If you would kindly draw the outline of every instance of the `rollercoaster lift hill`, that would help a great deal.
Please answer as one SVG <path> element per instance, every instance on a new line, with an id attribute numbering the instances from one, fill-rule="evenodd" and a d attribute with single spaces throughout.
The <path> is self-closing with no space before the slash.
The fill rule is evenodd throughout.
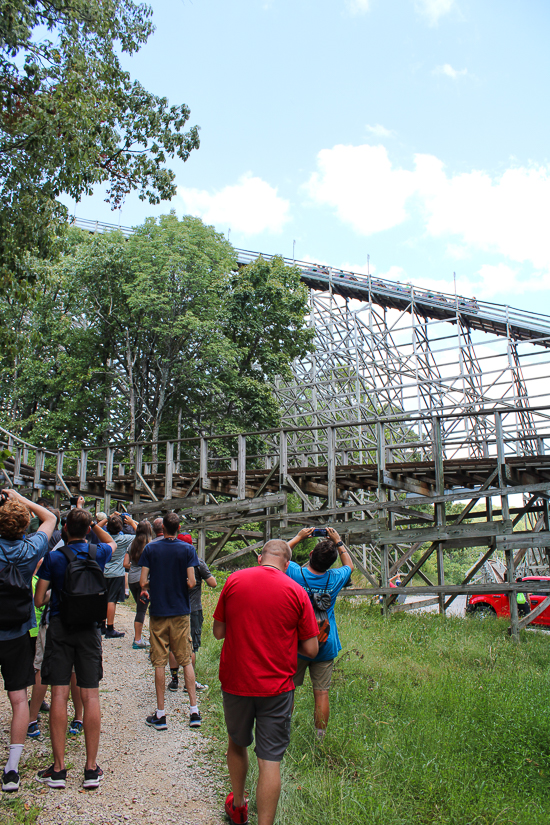
<path id="1" fill-rule="evenodd" d="M 510 597 L 511 632 L 514 637 L 550 604 L 550 597 L 519 622 L 515 593 L 542 591 L 549 586 L 542 583 L 517 584 L 515 580 L 528 553 L 536 555 L 538 572 L 547 569 L 550 546 L 550 455 L 545 455 L 545 442 L 550 436 L 550 406 L 528 409 L 537 430 L 537 454 L 522 455 L 518 447 L 526 436 L 517 430 L 517 409 L 504 406 L 475 412 L 477 419 L 491 419 L 490 437 L 477 458 L 470 457 L 471 433 L 460 427 L 465 414 L 426 415 L 418 412 L 303 427 L 147 443 L 88 446 L 78 451 L 52 452 L 30 444 L 4 430 L 0 442 L 12 452 L 1 472 L 5 484 L 20 489 L 34 499 L 50 491 L 57 507 L 79 493 L 109 512 L 115 505 L 138 518 L 150 518 L 170 510 L 178 511 L 196 533 L 199 555 L 215 567 L 259 549 L 268 538 L 289 538 L 304 526 L 335 525 L 351 549 L 354 562 L 368 586 L 345 590 L 345 596 L 383 596 L 384 613 L 427 605 L 425 600 L 396 605 L 396 591 L 389 586 L 390 576 L 401 570 L 407 596 L 435 596 L 442 615 L 458 594 L 505 593 Z M 467 547 L 480 548 L 480 557 L 459 586 L 445 583 L 445 554 Z M 491 556 L 505 558 L 506 583 L 475 584 L 474 578 Z M 427 575 L 426 561 L 436 557 L 437 581 Z M 429 438 L 414 440 L 419 419 Z M 245 542 L 245 547 L 227 554 L 228 544 L 235 541 Z M 448 503 L 460 504 L 463 508 L 452 516 L 445 511 Z M 247 454 L 247 442 L 256 445 L 254 454 Z M 355 436 L 359 427 L 362 435 L 360 443 Z M 415 578 L 424 584 L 409 584 Z"/>
<path id="2" fill-rule="evenodd" d="M 371 302 L 388 309 L 415 312 L 426 317 L 456 323 L 458 314 L 463 323 L 472 329 L 513 337 L 516 341 L 532 341 L 550 349 L 550 320 L 548 316 L 516 309 L 506 306 L 441 292 L 436 292 L 387 280 L 323 265 L 282 257 L 286 265 L 298 267 L 302 281 L 311 289 L 363 302 Z M 101 234 L 119 230 L 127 238 L 134 232 L 131 228 L 102 222 L 75 218 L 71 224 L 93 234 Z M 247 250 L 236 249 L 238 265 L 244 266 L 262 257 L 267 261 L 276 256 Z"/>

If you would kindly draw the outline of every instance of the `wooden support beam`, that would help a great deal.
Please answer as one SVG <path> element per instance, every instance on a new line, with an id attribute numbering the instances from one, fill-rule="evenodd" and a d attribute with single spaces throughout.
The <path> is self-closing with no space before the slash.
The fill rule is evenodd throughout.
<path id="1" fill-rule="evenodd" d="M 241 549 L 227 556 L 224 556 L 213 561 L 211 565 L 215 567 L 229 562 L 247 553 L 257 550 L 263 546 L 263 542 L 256 542 L 256 543 Z"/>
<path id="2" fill-rule="evenodd" d="M 431 487 L 426 484 L 411 478 L 395 477 L 391 472 L 383 472 L 382 477 L 382 486 L 392 489 L 409 492 L 427 497 L 433 497 L 433 491 Z"/>
<path id="3" fill-rule="evenodd" d="M 391 612 L 393 613 L 410 611 L 427 607 L 439 604 L 439 597 L 435 598 L 430 598 L 417 601 L 413 602 L 407 602 L 402 604 L 398 604 L 393 606 Z"/>
<path id="4" fill-rule="evenodd" d="M 215 560 L 226 544 L 231 538 L 237 529 L 237 525 L 229 529 L 217 542 L 215 546 L 212 550 L 208 557 L 207 562 L 209 564 Z"/>
<path id="5" fill-rule="evenodd" d="M 240 434 L 239 433 L 238 438 L 237 474 L 237 499 L 244 499 L 246 495 L 246 437 Z"/>
<path id="6" fill-rule="evenodd" d="M 519 545 L 523 548 L 546 547 L 550 547 L 550 532 L 544 531 L 533 533 L 520 532 L 518 531 L 509 536 L 497 536 L 496 541 L 497 549 L 506 551 L 516 549 Z"/>
<path id="7" fill-rule="evenodd" d="M 143 466 L 143 444 L 138 444 L 135 448 L 134 475 L 134 484 L 133 501 L 134 505 L 140 505 L 141 497 L 140 493 L 142 486 L 140 479 Z"/>
<path id="8" fill-rule="evenodd" d="M 328 498 L 327 503 L 329 508 L 336 507 L 337 496 L 336 481 L 336 431 L 334 427 L 327 427 L 327 486 Z"/>
<path id="9" fill-rule="evenodd" d="M 174 447 L 173 442 L 166 442 L 165 469 L 165 480 L 164 499 L 171 499 L 172 497 L 174 463 Z"/>
<path id="10" fill-rule="evenodd" d="M 213 505 L 195 506 L 190 509 L 190 514 L 194 517 L 232 513 L 248 512 L 257 509 L 263 509 L 267 506 L 281 506 L 286 503 L 287 497 L 285 492 L 274 494 L 251 499 L 244 499 L 240 501 L 234 501 L 223 503 L 219 505 Z M 184 511 L 187 512 L 187 507 Z"/>
<path id="11" fill-rule="evenodd" d="M 279 465 L 277 462 L 274 467 L 270 471 L 267 476 L 263 481 L 259 488 L 255 492 L 255 496 L 256 498 L 261 496 L 273 478 L 278 474 L 279 470 Z"/>
<path id="12" fill-rule="evenodd" d="M 433 453 L 435 468 L 435 489 L 436 495 L 441 496 L 445 494 L 442 430 L 442 426 L 440 417 L 434 416 L 432 420 L 433 434 Z M 439 586 L 443 586 L 445 582 L 444 571 L 444 554 L 442 542 L 438 541 L 436 546 L 437 562 L 437 582 Z M 438 526 L 445 527 L 446 521 L 445 504 L 435 504 L 435 521 Z M 439 593 L 439 614 L 445 616 L 445 594 Z"/>
<path id="13" fill-rule="evenodd" d="M 348 552 L 355 566 L 362 574 L 375 588 L 378 584 L 377 580 L 369 573 L 358 558 L 356 554 L 352 552 L 348 546 Z"/>
<path id="14" fill-rule="evenodd" d="M 490 547 L 481 557 L 470 569 L 467 573 L 462 583 L 464 585 L 468 584 L 468 583 L 478 571 L 486 562 L 493 552 L 493 547 Z M 446 602 L 445 606 L 447 609 L 457 596 L 454 595 L 449 598 Z"/>
<path id="15" fill-rule="evenodd" d="M 206 438 L 202 437 L 201 436 L 199 450 L 199 464 L 200 492 L 209 487 L 208 480 L 208 443 Z"/>
<path id="16" fill-rule="evenodd" d="M 307 497 L 293 479 L 292 477 L 287 475 L 284 480 L 284 485 L 290 487 L 293 491 L 301 500 L 305 504 L 307 511 L 314 511 L 314 507 Z"/>
<path id="17" fill-rule="evenodd" d="M 158 502 L 159 500 L 144 478 L 140 472 L 136 471 L 137 476 L 142 485 L 153 500 L 154 502 Z"/>
<path id="18" fill-rule="evenodd" d="M 189 513 L 193 506 L 197 505 L 203 501 L 203 495 L 187 498 L 173 498 L 169 500 L 165 500 L 148 502 L 131 505 L 129 509 L 132 515 L 136 515 L 141 514 L 145 515 L 149 513 L 165 511 L 165 512 L 182 510 Z"/>

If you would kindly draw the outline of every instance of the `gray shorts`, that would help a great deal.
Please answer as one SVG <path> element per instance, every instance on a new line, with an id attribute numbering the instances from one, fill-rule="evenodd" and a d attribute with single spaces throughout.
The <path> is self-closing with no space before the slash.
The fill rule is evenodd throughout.
<path id="1" fill-rule="evenodd" d="M 233 742 L 240 747 L 248 747 L 254 739 L 253 731 L 255 721 L 255 752 L 258 758 L 275 762 L 281 762 L 290 740 L 291 717 L 294 699 L 294 690 L 274 696 L 266 697 L 253 697 L 237 695 L 223 692 L 223 700 L 225 720 L 228 733 Z"/>
<path id="2" fill-rule="evenodd" d="M 197 611 L 193 611 L 190 613 L 191 633 L 192 644 L 194 653 L 201 647 L 201 640 L 203 620 L 203 611 L 201 609 Z"/>
<path id="3" fill-rule="evenodd" d="M 125 600 L 125 576 L 119 576 L 121 577 L 106 578 L 107 588 L 107 599 L 109 603 L 117 603 Z"/>

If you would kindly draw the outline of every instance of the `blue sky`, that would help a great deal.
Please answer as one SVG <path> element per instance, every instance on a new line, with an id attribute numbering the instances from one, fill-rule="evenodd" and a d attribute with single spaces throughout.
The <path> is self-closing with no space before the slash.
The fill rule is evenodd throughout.
<path id="1" fill-rule="evenodd" d="M 197 214 L 227 235 L 235 246 L 291 256 L 296 240 L 296 257 L 362 271 L 369 264 L 378 275 L 452 292 L 455 270 L 459 293 L 550 314 L 550 117 L 548 105 L 550 7 L 540 0 L 295 0 L 156 0 L 152 3 L 156 31 L 149 43 L 125 65 L 148 89 L 191 108 L 191 123 L 201 126 L 201 148 L 185 163 L 170 164 L 177 176 L 178 196 L 157 208 L 130 197 L 119 212 L 111 212 L 100 192 L 76 205 L 76 216 L 132 226 L 174 207 L 178 214 Z"/>

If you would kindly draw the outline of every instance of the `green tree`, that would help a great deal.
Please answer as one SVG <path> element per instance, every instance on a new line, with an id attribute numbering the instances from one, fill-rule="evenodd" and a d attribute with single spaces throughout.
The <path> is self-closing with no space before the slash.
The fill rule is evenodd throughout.
<path id="1" fill-rule="evenodd" d="M 97 184 L 107 184 L 109 200 L 115 208 L 132 189 L 138 191 L 141 198 L 155 204 L 175 195 L 174 174 L 164 166 L 166 159 L 177 156 L 184 161 L 199 144 L 197 127 L 184 131 L 190 112 L 185 105 L 169 106 L 167 99 L 152 94 L 122 69 L 119 53 L 134 54 L 147 40 L 153 30 L 150 7 L 127 0 L 0 0 L 0 208 L 0 288 L 20 288 L 35 278 L 31 255 L 45 258 L 55 253 L 67 216 L 67 209 L 56 199 L 64 192 L 77 201 Z"/>
<path id="2" fill-rule="evenodd" d="M 26 304 L 16 303 L 6 296 L 0 302 L 0 318 L 18 341 L 13 356 L 5 354 L 2 364 L 3 420 L 7 427 L 21 427 L 30 439 L 57 438 L 60 444 L 118 438 L 133 440 L 195 435 L 199 430 L 231 433 L 274 426 L 279 423 L 279 409 L 270 387 L 278 375 L 289 375 L 292 360 L 312 350 L 313 330 L 304 327 L 308 296 L 297 269 L 285 266 L 282 259 L 261 260 L 239 270 L 234 250 L 223 236 L 194 217 L 179 219 L 173 213 L 156 220 L 150 218 L 127 240 L 118 232 L 92 237 L 74 228 L 69 234 L 70 246 L 60 260 L 44 270 L 39 287 Z"/>

